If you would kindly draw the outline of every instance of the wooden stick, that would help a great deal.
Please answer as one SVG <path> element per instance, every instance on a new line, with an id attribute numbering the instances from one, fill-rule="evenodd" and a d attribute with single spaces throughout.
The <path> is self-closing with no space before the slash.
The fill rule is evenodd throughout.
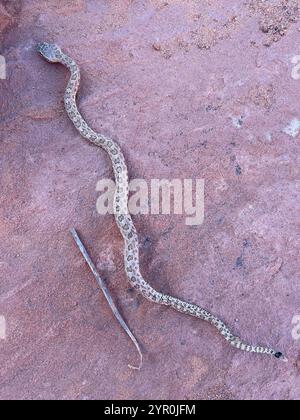
<path id="1" fill-rule="evenodd" d="M 120 324 L 125 331 L 128 335 L 134 344 L 139 354 L 140 358 L 140 363 L 138 367 L 128 365 L 130 368 L 139 370 L 142 366 L 143 360 L 143 356 L 138 343 L 135 337 L 131 331 L 122 317 L 115 304 L 107 287 L 97 271 L 96 267 L 91 259 L 78 234 L 76 230 L 73 227 L 70 232 L 72 236 L 80 250 L 85 260 L 89 266 L 93 274 L 105 297 L 113 313 Z"/>

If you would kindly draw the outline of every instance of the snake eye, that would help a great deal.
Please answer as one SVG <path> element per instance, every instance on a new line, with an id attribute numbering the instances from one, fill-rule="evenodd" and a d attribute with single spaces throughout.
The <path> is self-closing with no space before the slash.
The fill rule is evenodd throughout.
<path id="1" fill-rule="evenodd" d="M 280 358 L 284 355 L 280 352 L 277 352 L 275 355 L 275 357 L 279 359 Z"/>

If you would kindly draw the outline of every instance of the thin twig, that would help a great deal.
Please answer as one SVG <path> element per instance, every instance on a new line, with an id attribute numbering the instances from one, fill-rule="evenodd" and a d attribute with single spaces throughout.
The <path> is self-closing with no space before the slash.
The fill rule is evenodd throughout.
<path id="1" fill-rule="evenodd" d="M 77 232 L 73 227 L 70 232 L 71 232 L 72 236 L 80 250 L 85 260 L 89 266 L 104 295 L 110 307 L 118 321 L 122 327 L 128 335 L 134 344 L 139 354 L 140 358 L 140 365 L 137 367 L 128 365 L 130 368 L 139 370 L 142 366 L 143 360 L 143 356 L 138 343 L 136 339 L 119 312 L 114 302 L 113 301 L 110 293 L 104 282 L 100 276 L 96 268 L 87 251 L 79 237 Z"/>

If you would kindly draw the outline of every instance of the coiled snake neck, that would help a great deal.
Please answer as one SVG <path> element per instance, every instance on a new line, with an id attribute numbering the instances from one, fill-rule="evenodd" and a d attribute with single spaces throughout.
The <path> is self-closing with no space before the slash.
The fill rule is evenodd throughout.
<path id="1" fill-rule="evenodd" d="M 76 102 L 76 95 L 79 88 L 80 80 L 80 71 L 75 61 L 67 55 L 55 44 L 41 43 L 36 48 L 47 61 L 53 63 L 60 63 L 69 69 L 71 76 L 66 89 L 64 97 L 64 102 L 66 111 L 70 119 L 81 136 L 97 146 L 105 150 L 109 156 L 112 164 L 116 185 L 116 190 L 114 198 L 114 214 L 117 225 L 124 239 L 125 246 L 124 251 L 125 270 L 129 281 L 133 288 L 135 289 L 147 299 L 158 304 L 169 306 L 178 311 L 201 319 L 208 322 L 214 326 L 229 344 L 242 351 L 262 354 L 274 356 L 278 359 L 286 360 L 282 353 L 271 348 L 249 344 L 245 342 L 233 334 L 229 328 L 218 318 L 206 310 L 196 304 L 192 304 L 181 299 L 161 293 L 153 288 L 141 275 L 139 264 L 139 245 L 137 232 L 130 215 L 128 211 L 128 172 L 124 156 L 119 146 L 115 141 L 100 134 L 91 129 L 78 110 Z"/>

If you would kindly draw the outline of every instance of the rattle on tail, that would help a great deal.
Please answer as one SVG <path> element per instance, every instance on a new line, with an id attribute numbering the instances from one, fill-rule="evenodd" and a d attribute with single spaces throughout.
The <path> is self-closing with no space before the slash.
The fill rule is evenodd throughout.
<path id="1" fill-rule="evenodd" d="M 180 312 L 202 319 L 210 323 L 216 328 L 229 344 L 242 351 L 262 354 L 271 355 L 278 359 L 286 361 L 282 353 L 273 349 L 268 347 L 256 346 L 243 342 L 240 338 L 232 334 L 229 328 L 220 320 L 209 312 L 197 305 L 189 303 L 175 297 L 163 294 L 152 288 L 150 284 L 146 282 L 140 272 L 139 261 L 139 246 L 137 233 L 131 217 L 128 211 L 128 172 L 124 156 L 118 144 L 111 139 L 92 130 L 79 112 L 76 103 L 76 95 L 79 88 L 80 80 L 80 71 L 75 61 L 67 55 L 55 44 L 39 43 L 37 47 L 38 52 L 49 62 L 54 63 L 60 63 L 69 69 L 71 76 L 67 86 L 64 98 L 65 109 L 70 119 L 81 136 L 98 146 L 104 149 L 109 155 L 112 165 L 116 182 L 116 190 L 114 198 L 114 211 L 115 219 L 125 244 L 124 253 L 125 271 L 132 286 L 147 299 L 156 303 L 169 306 Z"/>

